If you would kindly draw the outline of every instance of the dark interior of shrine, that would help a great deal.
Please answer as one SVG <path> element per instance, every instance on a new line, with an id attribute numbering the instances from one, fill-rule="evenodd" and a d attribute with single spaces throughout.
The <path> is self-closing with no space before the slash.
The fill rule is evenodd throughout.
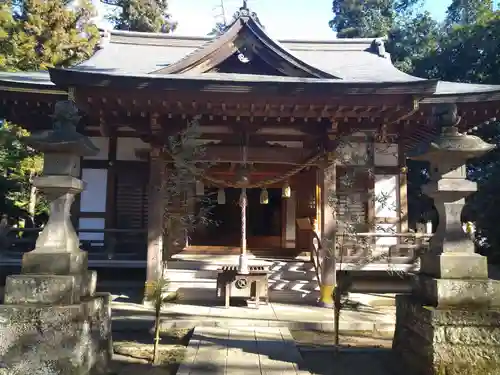
<path id="1" fill-rule="evenodd" d="M 190 245 L 195 246 L 208 246 L 239 247 L 241 243 L 241 212 L 240 201 L 241 189 L 229 188 L 224 189 L 225 197 L 225 204 L 217 204 L 217 189 L 207 189 L 207 196 L 211 198 L 206 202 L 210 207 L 209 214 L 211 223 L 207 226 L 198 228 L 191 236 Z M 283 206 L 280 188 L 267 188 L 268 198 L 267 204 L 260 204 L 261 189 L 257 188 L 247 189 L 248 204 L 247 209 L 247 237 L 248 247 L 274 247 L 274 244 L 279 243 L 282 231 Z M 273 238 L 273 241 L 266 241 L 266 238 Z"/>

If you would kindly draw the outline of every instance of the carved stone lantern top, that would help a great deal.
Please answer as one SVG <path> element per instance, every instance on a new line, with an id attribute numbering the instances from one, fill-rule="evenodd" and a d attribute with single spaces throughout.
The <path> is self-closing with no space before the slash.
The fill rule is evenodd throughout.
<path id="1" fill-rule="evenodd" d="M 436 139 L 417 151 L 411 158 L 415 160 L 420 160 L 434 162 L 442 161 L 445 159 L 451 159 L 458 162 L 464 162 L 468 159 L 479 157 L 492 150 L 495 146 L 484 141 L 480 138 L 476 136 L 460 133 L 455 126 L 441 128 L 441 133 Z"/>
<path id="2" fill-rule="evenodd" d="M 25 143 L 37 150 L 46 153 L 60 153 L 69 154 L 77 156 L 94 156 L 98 154 L 99 150 L 91 141 L 89 138 L 77 132 L 76 127 L 81 117 L 78 115 L 78 111 L 75 105 L 70 101 L 61 101 L 56 103 L 54 113 L 52 116 L 53 120 L 53 129 L 34 134 L 24 139 Z"/>
<path id="3" fill-rule="evenodd" d="M 428 161 L 432 163 L 449 162 L 463 164 L 468 159 L 479 157 L 492 150 L 496 146 L 483 141 L 483 140 L 477 136 L 465 134 L 459 132 L 457 126 L 461 119 L 457 114 L 457 110 L 455 105 L 443 105 L 434 108 L 434 118 L 437 125 L 441 127 L 441 132 L 433 141 L 419 148 L 409 156 L 412 159 L 417 160 Z"/>

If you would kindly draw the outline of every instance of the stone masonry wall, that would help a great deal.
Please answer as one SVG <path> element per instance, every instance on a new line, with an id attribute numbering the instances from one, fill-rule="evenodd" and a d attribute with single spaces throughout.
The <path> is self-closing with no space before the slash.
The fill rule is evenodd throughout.
<path id="1" fill-rule="evenodd" d="M 0 375 L 56 375 L 105 374 L 110 359 L 111 337 L 110 294 L 96 294 L 96 296 L 87 298 L 79 304 L 64 306 L 8 305 L 0 305 Z"/>
<path id="2" fill-rule="evenodd" d="M 400 359 L 400 370 L 409 375 L 497 375 L 500 367 L 500 310 L 475 309 L 440 309 L 424 306 L 410 296 L 400 295 L 397 299 L 397 320 L 402 323 L 397 325 L 393 343 L 394 356 Z"/>

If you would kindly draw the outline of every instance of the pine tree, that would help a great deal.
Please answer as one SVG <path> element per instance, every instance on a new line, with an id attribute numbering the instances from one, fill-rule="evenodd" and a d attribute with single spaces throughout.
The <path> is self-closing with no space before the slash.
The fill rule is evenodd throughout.
<path id="1" fill-rule="evenodd" d="M 90 21 L 95 13 L 90 0 L 81 0 L 76 4 L 67 0 L 26 0 L 14 7 L 12 3 L 3 5 L 0 9 L 0 70 L 21 70 L 36 71 L 58 66 L 70 66 L 89 58 L 94 52 L 99 39 L 99 32 L 96 26 Z"/>
<path id="2" fill-rule="evenodd" d="M 175 30 L 177 23 L 172 20 L 171 16 L 168 12 L 168 0 L 102 0 L 105 4 L 116 6 L 118 11 L 107 18 L 115 25 L 116 29 L 144 32 L 159 32 L 168 33 Z"/>

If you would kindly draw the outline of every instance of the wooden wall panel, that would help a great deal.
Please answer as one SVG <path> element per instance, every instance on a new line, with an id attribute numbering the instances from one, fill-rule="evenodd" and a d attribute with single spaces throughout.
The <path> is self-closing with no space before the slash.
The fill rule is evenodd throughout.
<path id="1" fill-rule="evenodd" d="M 309 218 L 314 221 L 316 217 L 315 197 L 316 187 L 316 168 L 312 168 L 308 170 L 301 172 L 298 176 L 296 187 L 297 197 L 296 218 Z M 296 227 L 296 250 L 309 251 L 312 239 L 311 234 Z"/>
<path id="2" fill-rule="evenodd" d="M 149 171 L 147 163 L 126 161 L 128 162 L 117 163 L 116 176 L 115 211 L 117 228 L 122 229 L 143 229 L 147 227 L 148 199 L 148 189 Z"/>

